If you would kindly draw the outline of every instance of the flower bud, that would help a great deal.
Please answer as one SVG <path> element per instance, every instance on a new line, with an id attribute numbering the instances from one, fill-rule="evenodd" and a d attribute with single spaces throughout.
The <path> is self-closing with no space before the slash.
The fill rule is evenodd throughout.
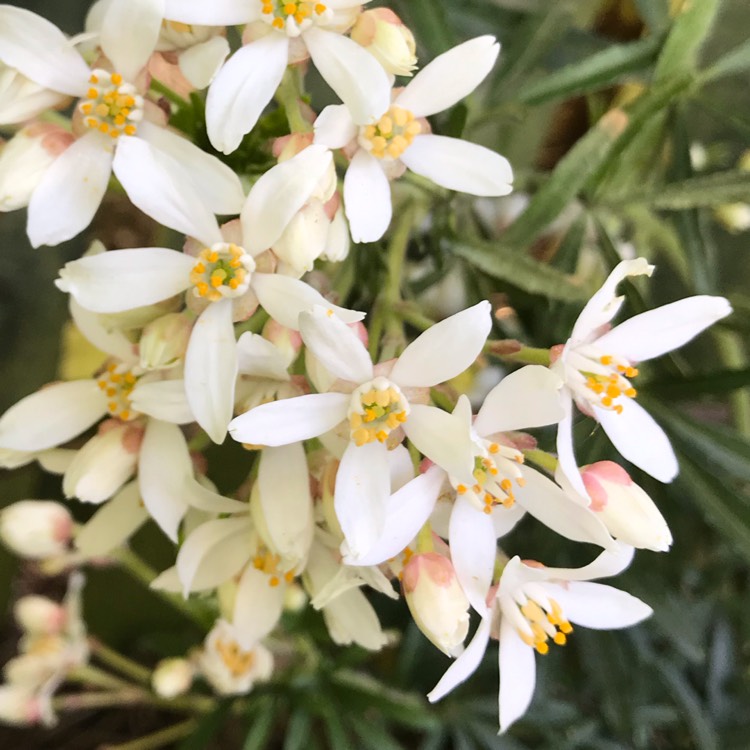
<path id="1" fill-rule="evenodd" d="M 626 471 L 616 463 L 609 461 L 601 461 L 585 467 L 581 472 L 584 484 L 591 499 L 590 508 L 597 513 L 611 534 L 619 540 L 637 548 L 664 551 L 668 550 L 672 542 L 672 536 L 665 520 L 651 499 L 643 489 L 634 483 Z"/>
<path id="2" fill-rule="evenodd" d="M 402 580 L 406 601 L 417 626 L 434 645 L 448 655 L 455 656 L 468 633 L 469 619 L 469 602 L 458 581 L 451 561 L 446 557 L 434 552 L 414 555 L 404 567 Z"/>
<path id="3" fill-rule="evenodd" d="M 348 255 L 350 248 L 350 235 L 343 208 L 339 206 L 334 215 L 329 228 L 325 251 L 320 255 L 321 259 L 337 262 L 343 261 Z"/>
<path id="4" fill-rule="evenodd" d="M 328 235 L 330 223 L 323 203 L 318 200 L 311 200 L 296 213 L 272 248 L 274 253 L 282 262 L 281 273 L 286 272 L 298 277 L 313 268 L 314 262 L 326 249 Z M 289 266 L 285 270 L 284 265 Z"/>
<path id="5" fill-rule="evenodd" d="M 28 726 L 38 723 L 41 717 L 39 702 L 32 692 L 25 688 L 13 685 L 1 685 L 0 690 L 0 722 L 6 724 L 14 726 Z"/>
<path id="6" fill-rule="evenodd" d="M 162 660 L 158 663 L 152 675 L 151 681 L 154 692 L 161 697 L 170 699 L 186 693 L 192 685 L 194 674 L 194 666 L 184 658 L 170 658 Z"/>
<path id="7" fill-rule="evenodd" d="M 22 557 L 33 559 L 43 559 L 64 553 L 72 536 L 73 520 L 67 509 L 61 504 L 51 501 L 26 500 L 15 503 L 5 508 L 0 514 L 0 539 L 14 552 Z"/>
<path id="8" fill-rule="evenodd" d="M 714 211 L 714 215 L 719 222 L 731 233 L 738 233 L 746 231 L 750 228 L 750 205 L 746 203 L 736 202 L 737 203 L 726 204 L 715 207 Z"/>
<path id="9" fill-rule="evenodd" d="M 18 599 L 14 606 L 14 617 L 20 628 L 29 633 L 45 635 L 58 633 L 65 626 L 67 619 L 66 609 L 56 602 L 44 596 L 30 595 Z"/>
<path id="10" fill-rule="evenodd" d="M 74 140 L 73 135 L 56 125 L 45 123 L 34 123 L 22 129 L 5 145 L 0 153 L 0 211 L 11 211 L 28 205 L 32 194 L 47 170 L 56 159 Z"/>
<path id="11" fill-rule="evenodd" d="M 299 584 L 293 582 L 285 588 L 284 595 L 284 610 L 288 612 L 301 612 L 305 607 L 308 601 L 308 597 L 304 590 Z"/>
<path id="12" fill-rule="evenodd" d="M 149 323 L 143 330 L 139 346 L 141 367 L 148 370 L 169 368 L 182 360 L 186 351 L 192 328 L 191 324 L 185 315 L 180 313 L 169 313 Z"/>
<path id="13" fill-rule="evenodd" d="M 302 338 L 298 331 L 295 331 L 280 324 L 272 318 L 269 318 L 262 331 L 262 336 L 273 344 L 288 358 L 289 365 L 295 360 L 302 346 Z"/>
<path id="14" fill-rule="evenodd" d="M 25 76 L 16 69 L 8 66 L 0 61 L 0 125 L 5 125 L 23 123 L 36 117 L 51 108 L 61 107 L 70 101 L 70 97 L 66 95 L 43 87 Z"/>
<path id="15" fill-rule="evenodd" d="M 411 76 L 417 63 L 415 39 L 412 33 L 394 12 L 386 8 L 376 8 L 361 13 L 351 33 L 351 38 L 367 50 L 379 61 L 386 71 L 394 75 Z"/>

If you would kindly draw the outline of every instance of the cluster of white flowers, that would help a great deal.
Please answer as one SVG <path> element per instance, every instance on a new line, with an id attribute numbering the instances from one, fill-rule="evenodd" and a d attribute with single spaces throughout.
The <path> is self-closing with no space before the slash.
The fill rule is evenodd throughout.
<path id="1" fill-rule="evenodd" d="M 636 400 L 637 364 L 680 346 L 731 311 L 723 297 L 693 296 L 610 326 L 622 302 L 615 289 L 625 278 L 654 271 L 644 258 L 621 262 L 583 310 L 566 344 L 551 351 L 551 366 L 528 365 L 506 376 L 490 391 L 475 416 L 465 394 L 448 411 L 432 402 L 432 390 L 473 366 L 492 332 L 492 306 L 485 300 L 428 328 L 395 357 L 372 361 L 363 313 L 345 309 L 302 279 L 318 260 L 342 261 L 354 242 L 380 240 L 392 222 L 391 183 L 410 170 L 442 187 L 484 197 L 509 194 L 513 176 L 506 159 L 481 146 L 431 133 L 427 117 L 451 107 L 479 86 L 494 65 L 500 46 L 488 35 L 459 44 L 420 69 L 402 89 L 393 80 L 417 70 L 412 32 L 388 9 L 363 10 L 360 0 L 100 0 L 89 14 L 86 35 L 70 40 L 48 21 L 24 9 L 0 4 L 0 124 L 20 127 L 0 153 L 0 211 L 28 206 L 28 234 L 33 246 L 63 242 L 87 228 L 114 175 L 136 207 L 185 238 L 183 248 L 152 247 L 106 250 L 99 245 L 61 269 L 57 286 L 68 294 L 76 328 L 102 352 L 103 366 L 89 379 L 55 383 L 23 399 L 0 417 L 0 466 L 11 469 L 33 461 L 61 476 L 65 497 L 102 506 L 88 522 L 77 529 L 61 505 L 27 501 L 11 506 L 0 515 L 1 538 L 19 555 L 76 566 L 111 556 L 150 518 L 179 546 L 175 564 L 152 583 L 155 589 L 214 600 L 218 618 L 202 649 L 188 660 L 164 662 L 153 675 L 154 689 L 165 697 L 185 692 L 198 672 L 221 694 L 244 693 L 273 673 L 273 653 L 264 642 L 287 609 L 309 604 L 321 611 L 333 642 L 377 650 L 390 643 L 362 586 L 395 598 L 398 580 L 417 626 L 453 663 L 429 697 L 437 701 L 476 670 L 491 636 L 500 642 L 500 730 L 524 714 L 534 691 L 535 656 L 566 642 L 574 626 L 620 629 L 643 620 L 652 610 L 637 598 L 591 580 L 616 574 L 629 565 L 635 547 L 667 551 L 672 535 L 655 505 L 620 466 L 607 460 L 578 468 L 572 438 L 573 405 L 600 424 L 623 457 L 664 483 L 679 470 L 669 440 Z M 158 92 L 204 90 L 207 134 L 217 152 L 234 153 L 275 95 L 285 108 L 292 131 L 273 145 L 278 164 L 250 181 L 167 125 L 173 105 Z M 580 570 L 555 568 L 505 555 L 496 543 L 527 513 L 567 539 L 599 545 L 604 552 Z M 248 450 L 248 480 L 231 498 L 221 495 L 206 475 L 202 436 L 220 445 L 228 434 Z M 556 424 L 559 461 L 554 479 L 526 466 L 524 453 L 535 441 L 521 431 Z M 310 60 L 341 102 L 316 113 L 302 100 L 301 80 Z M 226 26 L 240 26 L 242 45 L 230 54 Z M 480 624 L 465 650 L 472 609 Z M 347 164 L 340 191 L 336 167 Z"/>

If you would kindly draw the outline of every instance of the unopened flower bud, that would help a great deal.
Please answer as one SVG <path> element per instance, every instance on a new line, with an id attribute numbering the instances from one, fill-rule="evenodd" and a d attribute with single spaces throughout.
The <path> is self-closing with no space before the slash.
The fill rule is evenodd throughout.
<path id="1" fill-rule="evenodd" d="M 308 597 L 303 588 L 298 584 L 293 582 L 285 588 L 284 595 L 284 609 L 289 612 L 300 612 L 306 605 L 308 601 Z"/>
<path id="2" fill-rule="evenodd" d="M 669 549 L 672 542 L 672 536 L 665 520 L 654 503 L 644 490 L 634 482 L 623 468 L 611 461 L 601 461 L 585 467 L 581 472 L 584 484 L 591 499 L 590 508 L 597 513 L 611 534 L 619 540 L 637 548 L 665 551 Z"/>
<path id="3" fill-rule="evenodd" d="M 296 358 L 302 346 L 302 338 L 298 331 L 295 331 L 282 325 L 270 317 L 262 331 L 262 336 L 276 346 L 288 359 L 289 363 L 293 362 Z"/>
<path id="4" fill-rule="evenodd" d="M 73 135 L 56 125 L 45 123 L 34 123 L 20 130 L 11 140 L 7 142 L 0 153 L 0 211 L 11 211 L 28 205 L 32 194 L 47 170 L 56 159 L 74 140 Z"/>
<path id="5" fill-rule="evenodd" d="M 186 351 L 192 328 L 190 322 L 184 314 L 178 313 L 171 313 L 158 318 L 147 325 L 143 330 L 139 346 L 141 367 L 148 370 L 172 367 L 182 359 Z"/>
<path id="6" fill-rule="evenodd" d="M 451 561 L 446 557 L 434 552 L 413 555 L 404 568 L 402 581 L 407 604 L 417 625 L 424 634 L 435 646 L 448 655 L 456 655 L 468 632 L 469 620 L 469 602 L 458 581 Z"/>
<path id="7" fill-rule="evenodd" d="M 64 553 L 72 536 L 73 524 L 71 515 L 63 505 L 52 501 L 25 500 L 15 503 L 5 508 L 0 514 L 0 538 L 12 551 L 22 557 L 33 559 L 43 559 Z"/>
<path id="8" fill-rule="evenodd" d="M 13 685 L 1 685 L 0 690 L 0 723 L 16 726 L 28 726 L 38 723 L 41 717 L 39 706 L 39 702 L 32 692 L 26 688 Z"/>
<path id="9" fill-rule="evenodd" d="M 345 217 L 343 207 L 339 206 L 330 224 L 325 250 L 320 256 L 322 259 L 337 262 L 343 261 L 348 255 L 350 248 L 350 235 L 348 226 Z"/>
<path id="10" fill-rule="evenodd" d="M 18 599 L 14 606 L 14 617 L 20 628 L 29 633 L 38 634 L 52 634 L 57 633 L 64 627 L 67 620 L 67 614 L 65 608 L 58 603 L 44 596 L 30 595 Z"/>
<path id="11" fill-rule="evenodd" d="M 731 233 L 739 233 L 750 229 L 750 205 L 746 203 L 739 202 L 735 203 L 721 205 L 714 208 L 714 214 L 717 220 Z"/>
<path id="12" fill-rule="evenodd" d="M 351 33 L 351 38 L 367 50 L 379 61 L 386 71 L 394 75 L 411 76 L 417 63 L 415 39 L 412 33 L 394 12 L 386 8 L 377 8 L 361 12 Z"/>
<path id="13" fill-rule="evenodd" d="M 184 658 L 170 658 L 162 660 L 158 663 L 152 675 L 151 681 L 154 692 L 161 697 L 170 699 L 186 693 L 191 687 L 194 676 L 194 666 Z"/>
<path id="14" fill-rule="evenodd" d="M 326 249 L 328 235 L 330 223 L 323 204 L 318 200 L 312 200 L 296 213 L 272 248 L 274 253 L 295 277 L 313 269 L 314 262 Z"/>

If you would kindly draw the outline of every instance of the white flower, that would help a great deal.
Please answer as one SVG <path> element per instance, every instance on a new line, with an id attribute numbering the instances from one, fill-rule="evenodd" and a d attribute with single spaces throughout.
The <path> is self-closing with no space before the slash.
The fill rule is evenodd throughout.
<path id="1" fill-rule="evenodd" d="M 548 654 L 550 642 L 563 646 L 573 629 L 571 623 L 595 629 L 618 629 L 636 624 L 651 615 L 652 609 L 638 599 L 620 590 L 590 580 L 617 574 L 629 565 L 633 554 L 632 547 L 621 545 L 613 551 L 604 551 L 591 564 L 579 569 L 560 569 L 526 565 L 516 556 L 506 564 L 492 599 L 491 612 L 483 618 L 470 644 L 449 668 L 428 697 L 431 702 L 437 701 L 470 676 L 479 666 L 489 641 L 491 630 L 499 642 L 500 691 L 499 696 L 500 731 L 504 732 L 525 712 L 532 698 L 535 684 L 535 653 Z"/>
<path id="2" fill-rule="evenodd" d="M 620 308 L 625 297 L 616 297 L 616 286 L 629 275 L 651 275 L 653 269 L 643 257 L 618 264 L 600 289 L 587 304 L 575 323 L 572 334 L 552 368 L 565 380 L 564 399 L 565 416 L 558 427 L 557 447 L 561 468 L 577 492 L 585 497 L 586 492 L 574 458 L 572 435 L 572 402 L 600 423 L 614 445 L 623 457 L 660 481 L 671 482 L 679 471 L 677 461 L 666 434 L 635 400 L 636 391 L 631 382 L 638 374 L 635 364 L 661 355 L 685 344 L 709 326 L 732 312 L 727 299 L 702 295 L 690 297 L 635 316 L 610 330 L 609 324 Z"/>
<path id="3" fill-rule="evenodd" d="M 357 564 L 357 559 L 367 553 L 383 529 L 390 486 L 386 442 L 405 434 L 421 452 L 465 481 L 470 481 L 473 464 L 469 442 L 447 428 L 452 417 L 437 408 L 409 402 L 408 394 L 419 388 L 428 388 L 456 376 L 471 365 L 480 352 L 491 327 L 489 302 L 482 302 L 435 325 L 408 346 L 387 373 L 379 365 L 377 372 L 361 340 L 346 324 L 321 307 L 300 316 L 300 332 L 306 345 L 329 371 L 342 381 L 341 392 L 311 394 L 262 405 L 234 419 L 229 428 L 233 437 L 240 442 L 262 445 L 282 445 L 319 436 L 346 421 L 349 440 L 338 470 L 335 494 L 336 514 L 345 536 L 348 561 Z"/>
<path id="4" fill-rule="evenodd" d="M 365 117 L 345 105 L 328 106 L 315 122 L 315 141 L 334 149 L 353 144 L 354 152 L 344 180 L 344 204 L 353 239 L 358 242 L 378 240 L 384 234 L 390 222 L 392 211 L 389 177 L 398 177 L 407 168 L 446 188 L 481 196 L 499 196 L 511 193 L 512 171 L 506 159 L 486 148 L 457 139 L 428 134 L 424 118 L 448 108 L 473 91 L 489 73 L 499 53 L 499 47 L 493 36 L 482 36 L 466 42 L 437 57 L 415 76 L 403 90 L 394 93 L 393 101 L 387 100 L 377 109 L 373 106 L 375 117 Z"/>
<path id="5" fill-rule="evenodd" d="M 206 104 L 206 117 L 209 137 L 214 147 L 225 153 L 231 153 L 255 124 L 263 110 L 277 90 L 290 59 L 296 62 L 309 55 L 322 77 L 359 118 L 366 122 L 373 121 L 387 106 L 389 91 L 388 76 L 377 60 L 356 43 L 339 33 L 342 17 L 346 18 L 361 5 L 361 0 L 330 0 L 325 3 L 314 0 L 295 0 L 289 3 L 274 3 L 269 0 L 216 0 L 209 4 L 199 0 L 166 0 L 165 15 L 169 18 L 187 23 L 215 25 L 253 24 L 253 31 L 259 38 L 247 43 L 226 62 L 209 88 Z"/>

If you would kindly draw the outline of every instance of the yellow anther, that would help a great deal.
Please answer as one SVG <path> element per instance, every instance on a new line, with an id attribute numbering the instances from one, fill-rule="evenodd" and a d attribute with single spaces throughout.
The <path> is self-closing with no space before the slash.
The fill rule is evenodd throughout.
<path id="1" fill-rule="evenodd" d="M 271 576 L 269 579 L 269 586 L 273 587 L 277 587 L 280 583 L 280 581 L 279 577 L 275 576 Z"/>
<path id="2" fill-rule="evenodd" d="M 549 645 L 545 642 L 536 642 L 534 646 L 537 652 L 542 655 L 546 655 L 549 651 Z"/>
<path id="3" fill-rule="evenodd" d="M 129 410 L 125 409 L 120 412 L 120 418 L 125 421 L 129 420 L 130 416 L 130 414 Z"/>
<path id="4" fill-rule="evenodd" d="M 472 490 L 475 494 L 479 494 L 482 490 L 481 486 L 479 484 L 475 484 L 474 486 L 473 484 Z"/>
<path id="5" fill-rule="evenodd" d="M 316 14 L 321 15 L 327 11 L 327 6 L 323 4 L 319 3 L 317 4 L 316 4 L 314 9 Z"/>
<path id="6" fill-rule="evenodd" d="M 560 631 L 566 634 L 570 634 L 573 630 L 572 625 L 566 620 L 562 620 L 559 625 Z"/>
<path id="7" fill-rule="evenodd" d="M 218 251 L 214 250 L 213 250 L 208 253 L 208 255 L 207 260 L 212 263 L 216 263 L 219 259 L 219 255 Z"/>
<path id="8" fill-rule="evenodd" d="M 608 366 L 612 364 L 613 362 L 613 357 L 610 355 L 605 355 L 600 358 L 600 363 L 603 365 Z"/>
<path id="9" fill-rule="evenodd" d="M 373 399 L 374 403 L 381 407 L 386 407 L 390 402 L 390 395 L 389 391 L 376 391 Z"/>
<path id="10" fill-rule="evenodd" d="M 618 404 L 614 406 L 614 411 L 618 414 L 622 414 L 623 410 L 623 406 L 619 404 Z"/>
<path id="11" fill-rule="evenodd" d="M 353 412 L 349 418 L 350 426 L 353 430 L 361 427 L 362 423 L 362 415 L 357 412 Z"/>
<path id="12" fill-rule="evenodd" d="M 113 401 L 109 401 L 107 405 L 108 406 L 108 410 L 112 413 L 116 412 L 117 408 L 117 402 Z"/>
<path id="13" fill-rule="evenodd" d="M 500 483 L 500 487 L 507 493 L 512 489 L 512 483 L 510 479 L 506 478 L 504 478 Z"/>
<path id="14" fill-rule="evenodd" d="M 89 79 L 89 83 L 96 84 L 100 83 L 98 77 L 94 74 L 92 74 Z"/>
<path id="15" fill-rule="evenodd" d="M 370 432 L 365 428 L 354 429 L 351 436 L 357 446 L 361 446 L 371 442 Z"/>
<path id="16" fill-rule="evenodd" d="M 207 295 L 209 290 L 208 284 L 204 282 L 200 282 L 196 284 L 196 289 L 199 295 L 203 297 Z"/>
<path id="17" fill-rule="evenodd" d="M 206 268 L 204 264 L 201 262 L 199 262 L 194 265 L 193 270 L 194 273 L 201 274 L 205 273 Z"/>
<path id="18" fill-rule="evenodd" d="M 408 120 L 408 111 L 400 108 L 393 108 L 392 114 L 392 119 L 396 126 L 403 127 L 407 124 Z"/>
<path id="19" fill-rule="evenodd" d="M 99 126 L 99 131 L 105 134 L 109 133 L 109 127 L 107 123 L 101 123 Z"/>
<path id="20" fill-rule="evenodd" d="M 287 15 L 293 15 L 297 10 L 297 5 L 294 3 L 285 3 L 283 7 L 283 12 Z"/>
<path id="21" fill-rule="evenodd" d="M 456 490 L 457 494 L 461 495 L 465 494 L 468 490 L 466 486 L 462 484 L 458 484 L 460 485 L 457 485 Z"/>
<path id="22" fill-rule="evenodd" d="M 601 402 L 604 407 L 611 407 L 613 402 L 611 397 L 607 396 L 603 396 L 601 400 Z"/>
<path id="23" fill-rule="evenodd" d="M 234 278 L 230 280 L 228 284 L 230 288 L 234 290 L 238 288 L 240 283 L 238 279 Z"/>
<path id="24" fill-rule="evenodd" d="M 295 576 L 294 571 L 289 570 L 291 571 L 287 571 L 284 575 L 284 578 L 287 583 L 291 583 L 294 579 Z"/>
<path id="25" fill-rule="evenodd" d="M 561 632 L 557 632 L 553 638 L 555 644 L 562 646 L 566 644 L 567 640 L 565 634 Z"/>
<path id="26" fill-rule="evenodd" d="M 283 20 L 280 18 L 276 17 L 272 22 L 272 26 L 275 28 L 280 30 L 284 28 L 285 25 Z"/>
<path id="27" fill-rule="evenodd" d="M 625 390 L 624 395 L 629 398 L 634 398 L 638 395 L 636 389 L 631 387 Z"/>
<path id="28" fill-rule="evenodd" d="M 135 134 L 136 132 L 136 126 L 131 124 L 125 126 L 124 131 L 126 135 L 131 136 Z"/>
<path id="29" fill-rule="evenodd" d="M 488 449 L 491 454 L 496 454 L 500 451 L 500 447 L 497 443 L 494 443 L 490 444 L 489 449 Z"/>
<path id="30" fill-rule="evenodd" d="M 387 439 L 388 435 L 385 431 L 381 430 L 375 434 L 375 436 L 379 442 L 384 443 Z"/>
<path id="31" fill-rule="evenodd" d="M 97 89 L 92 87 L 87 92 L 87 97 L 90 99 L 95 99 L 98 97 L 99 93 Z"/>
<path id="32" fill-rule="evenodd" d="M 393 129 L 393 120 L 389 116 L 385 115 L 380 118 L 377 124 L 378 128 L 383 135 L 387 135 L 391 133 Z"/>
<path id="33" fill-rule="evenodd" d="M 111 76 L 111 81 L 114 85 L 118 86 L 122 84 L 123 80 L 122 76 L 120 74 L 116 73 L 112 73 Z"/>
<path id="34" fill-rule="evenodd" d="M 610 384 L 606 390 L 607 396 L 608 396 L 614 399 L 621 395 L 621 389 L 616 385 Z"/>
<path id="35" fill-rule="evenodd" d="M 483 512 L 488 515 L 492 513 L 492 507 L 490 506 L 486 506 L 483 508 Z"/>

